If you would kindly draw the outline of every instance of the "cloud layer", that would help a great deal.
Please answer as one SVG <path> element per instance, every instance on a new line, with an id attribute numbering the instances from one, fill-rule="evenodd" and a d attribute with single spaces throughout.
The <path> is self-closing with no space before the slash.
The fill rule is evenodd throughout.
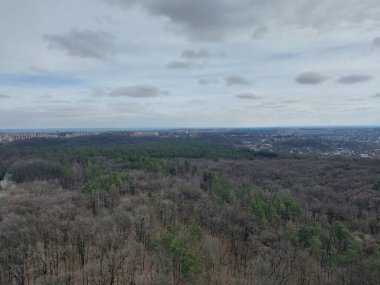
<path id="1" fill-rule="evenodd" d="M 68 0 L 56 2 L 41 0 L 26 1 L 12 0 L 0 4 L 6 13 L 0 17 L 0 63 L 0 128 L 47 127 L 122 127 L 237 126 L 246 127 L 288 125 L 301 125 L 378 124 L 380 120 L 380 104 L 377 77 L 379 70 L 380 35 L 378 30 L 380 10 L 379 0 L 303 0 L 234 0 Z"/>

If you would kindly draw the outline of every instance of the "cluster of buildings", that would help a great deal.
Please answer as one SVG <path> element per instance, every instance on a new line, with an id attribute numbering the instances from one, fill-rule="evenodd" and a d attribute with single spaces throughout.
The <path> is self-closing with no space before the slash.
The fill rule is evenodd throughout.
<path id="1" fill-rule="evenodd" d="M 288 128 L 290 129 L 254 130 L 243 132 L 239 135 L 234 134 L 234 139 L 240 139 L 240 144 L 252 150 L 264 150 L 296 154 L 314 154 L 328 156 L 360 157 L 365 158 L 380 158 L 380 128 L 324 128 L 306 129 Z"/>
<path id="2" fill-rule="evenodd" d="M 15 141 L 22 140 L 38 138 L 44 138 L 42 137 L 51 138 L 56 138 L 57 136 L 58 135 L 51 134 L 31 133 L 0 133 L 0 143 L 11 143 Z"/>
<path id="3" fill-rule="evenodd" d="M 128 135 L 132 137 L 157 137 L 159 136 L 159 132 L 157 131 L 130 131 L 132 132 L 128 132 Z"/>
<path id="4" fill-rule="evenodd" d="M 166 137 L 194 137 L 198 134 L 194 131 L 183 130 L 181 131 L 120 131 L 114 130 L 116 131 L 103 131 L 99 132 L 85 131 L 66 131 L 62 132 L 58 131 L 54 132 L 27 132 L 23 133 L 15 132 L 0 133 L 0 144 L 5 144 L 23 140 L 38 139 L 44 138 L 47 139 L 63 139 L 79 137 L 88 136 L 93 136 L 102 134 L 105 135 L 120 135 L 132 137 L 159 137 L 157 136 Z"/>
<path id="5" fill-rule="evenodd" d="M 91 136 L 97 134 L 93 132 L 64 132 L 62 133 L 58 132 L 52 133 L 46 132 L 28 132 L 26 133 L 0 133 L 0 144 L 12 143 L 12 142 L 24 140 L 35 139 L 39 139 L 43 138 L 48 139 L 69 138 L 84 136 Z"/>

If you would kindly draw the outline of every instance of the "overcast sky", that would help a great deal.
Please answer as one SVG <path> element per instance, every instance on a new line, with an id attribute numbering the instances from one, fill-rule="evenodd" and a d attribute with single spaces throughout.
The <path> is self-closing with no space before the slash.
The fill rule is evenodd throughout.
<path id="1" fill-rule="evenodd" d="M 71 0 L 59 1 L 37 0 L 0 0 L 0 128 L 50 128 L 89 127 L 138 128 L 183 127 L 250 127 L 318 125 L 380 125 L 380 5 L 378 0 L 200 0 Z"/>

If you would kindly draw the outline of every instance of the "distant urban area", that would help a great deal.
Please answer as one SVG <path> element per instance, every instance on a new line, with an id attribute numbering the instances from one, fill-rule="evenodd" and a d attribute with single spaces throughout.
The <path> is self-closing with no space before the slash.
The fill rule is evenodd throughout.
<path id="1" fill-rule="evenodd" d="M 358 127 L 338 127 L 334 128 L 273 128 L 251 129 L 179 129 L 146 131 L 107 130 L 49 131 L 25 131 L 21 132 L 15 131 L 0 131 L 0 145 L 4 145 L 14 143 L 21 143 L 24 141 L 49 139 L 62 140 L 83 137 L 97 136 L 102 137 L 113 136 L 129 138 L 195 138 L 198 140 L 204 140 L 215 141 L 232 144 L 236 147 L 245 148 L 255 151 L 262 151 L 300 155 L 350 156 L 354 157 L 371 158 L 376 158 L 380 157 L 380 128 Z"/>

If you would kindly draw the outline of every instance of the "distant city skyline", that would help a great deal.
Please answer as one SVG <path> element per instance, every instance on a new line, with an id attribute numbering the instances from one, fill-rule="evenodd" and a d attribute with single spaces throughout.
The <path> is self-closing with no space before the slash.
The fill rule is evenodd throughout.
<path id="1" fill-rule="evenodd" d="M 28 1 L 0 1 L 0 129 L 27 129 L 60 128 L 81 129 L 96 128 L 149 129 L 172 128 L 221 128 L 323 126 L 375 126 L 380 124 L 380 88 L 379 84 L 380 42 L 380 4 L 374 0 L 269 1 L 251 0 L 106 0 Z"/>

